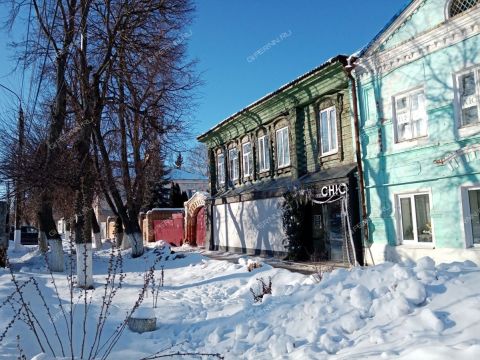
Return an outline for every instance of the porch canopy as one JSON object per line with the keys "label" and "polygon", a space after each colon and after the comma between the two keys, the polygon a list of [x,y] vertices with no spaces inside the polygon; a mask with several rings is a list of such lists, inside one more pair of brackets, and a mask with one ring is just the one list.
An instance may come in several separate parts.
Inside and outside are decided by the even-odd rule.
{"label": "porch canopy", "polygon": [[275,197],[279,197],[289,190],[308,187],[312,185],[320,185],[329,183],[333,180],[344,180],[349,179],[350,175],[356,170],[356,164],[349,164],[321,170],[304,175],[297,179],[293,179],[290,177],[281,177],[272,179],[257,181],[253,183],[246,183],[243,185],[235,188],[231,188],[216,194],[209,199],[216,204],[220,204],[226,202],[236,202],[245,201]]}

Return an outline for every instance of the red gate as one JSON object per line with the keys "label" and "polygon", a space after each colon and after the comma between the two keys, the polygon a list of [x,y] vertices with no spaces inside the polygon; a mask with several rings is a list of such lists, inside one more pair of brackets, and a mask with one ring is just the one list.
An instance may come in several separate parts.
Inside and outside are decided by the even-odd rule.
{"label": "red gate", "polygon": [[196,233],[195,242],[197,246],[203,247],[205,246],[206,230],[205,208],[203,206],[198,212],[196,218]]}
{"label": "red gate", "polygon": [[173,245],[177,246],[181,246],[184,238],[183,214],[178,213],[176,214],[172,214],[172,219],[162,220],[154,220],[153,223],[154,223],[155,239],[156,241],[163,240]]}

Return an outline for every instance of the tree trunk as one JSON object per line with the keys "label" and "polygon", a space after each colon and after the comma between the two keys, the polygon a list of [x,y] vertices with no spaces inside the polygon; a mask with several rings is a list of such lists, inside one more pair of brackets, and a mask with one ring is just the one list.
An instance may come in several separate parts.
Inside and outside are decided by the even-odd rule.
{"label": "tree trunk", "polygon": [[[86,289],[93,289],[93,272],[92,249],[91,217],[89,211],[85,209],[84,197],[81,190],[77,190],[76,201],[76,211],[75,234],[76,251],[77,257],[77,286]],[[82,183],[80,187],[83,191],[85,187],[84,178],[81,181]]]}
{"label": "tree trunk", "polygon": [[38,236],[38,243],[39,249],[42,253],[46,253],[48,250],[48,243],[47,238],[45,232],[39,229]]}
{"label": "tree trunk", "polygon": [[129,222],[126,227],[125,231],[129,242],[132,249],[132,258],[139,257],[144,253],[143,239],[138,221],[139,220],[135,218],[129,217]]}
{"label": "tree trunk", "polygon": [[92,249],[92,243],[76,243],[77,267],[77,286],[83,288],[89,289],[93,289],[93,272]]}
{"label": "tree trunk", "polygon": [[114,230],[115,236],[115,242],[117,247],[123,249],[124,243],[124,237],[123,224],[121,219],[118,215],[115,220]]}
{"label": "tree trunk", "polygon": [[94,246],[95,250],[101,250],[102,248],[102,244],[100,231],[100,227],[98,223],[97,218],[93,209],[92,208],[90,212],[91,216],[91,219],[92,229],[94,237]]}
{"label": "tree trunk", "polygon": [[53,218],[53,210],[47,194],[43,193],[42,196],[42,202],[38,213],[39,227],[39,246],[41,251],[44,252],[48,251],[48,245],[50,245],[49,264],[50,270],[54,272],[64,272],[64,256],[61,235],[57,232],[56,224]]}
{"label": "tree trunk", "polygon": [[9,239],[7,238],[5,230],[6,226],[6,220],[8,208],[7,203],[3,201],[0,201],[0,267],[5,268],[7,264],[7,251],[9,243]]}
{"label": "tree trunk", "polygon": [[15,250],[19,250],[21,247],[22,246],[21,241],[21,231],[20,227],[18,230],[15,226],[14,235],[14,248]]}
{"label": "tree trunk", "polygon": [[63,272],[64,270],[64,255],[62,241],[57,239],[50,239],[48,240],[50,247],[49,266],[52,272]]}

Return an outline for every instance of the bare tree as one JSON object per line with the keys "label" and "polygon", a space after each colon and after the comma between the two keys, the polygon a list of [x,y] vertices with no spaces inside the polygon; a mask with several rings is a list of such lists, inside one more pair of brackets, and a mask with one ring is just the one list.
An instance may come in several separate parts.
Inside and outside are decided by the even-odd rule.
{"label": "bare tree", "polygon": [[[120,36],[112,36],[107,48],[112,48],[116,55],[111,64],[111,80],[108,85],[108,93],[104,94],[109,100],[105,107],[104,116],[94,129],[95,147],[98,151],[98,157],[107,193],[105,197],[111,199],[113,211],[119,215],[125,229],[125,234],[132,248],[132,257],[140,256],[143,252],[143,242],[138,217],[144,199],[147,175],[160,166],[158,160],[170,137],[184,131],[182,119],[185,111],[189,109],[190,92],[198,82],[192,74],[192,63],[184,62],[185,44],[176,40],[188,22],[192,8],[189,1],[138,1],[118,3],[118,8],[105,7],[102,14],[117,20],[105,30],[119,28]],[[122,25],[118,26],[118,19],[123,19]]]}
{"label": "bare tree", "polygon": [[188,150],[185,168],[190,172],[196,174],[200,174],[208,177],[209,173],[209,169],[208,152],[206,145],[199,143],[194,145],[191,149]]}

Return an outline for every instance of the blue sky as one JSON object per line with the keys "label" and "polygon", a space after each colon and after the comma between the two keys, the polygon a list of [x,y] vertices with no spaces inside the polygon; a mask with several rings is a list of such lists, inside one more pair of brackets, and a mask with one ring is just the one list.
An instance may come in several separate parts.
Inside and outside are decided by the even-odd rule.
{"label": "blue sky", "polygon": [[[205,0],[197,2],[197,11],[189,39],[191,55],[199,60],[199,69],[203,74],[205,84],[199,91],[200,98],[198,108],[194,115],[194,130],[197,135],[207,130],[225,118],[238,111],[261,97],[338,54],[350,54],[367,44],[404,5],[407,0],[359,0],[337,1],[318,0],[280,1],[267,0],[261,1],[248,0],[240,1]],[[261,54],[254,55],[256,51],[273,40],[277,43]]]}
{"label": "blue sky", "polygon": [[[337,54],[351,54],[370,41],[377,33],[404,4],[407,0],[350,0],[346,1],[308,0],[286,1],[258,0],[197,0],[196,5],[197,9],[193,23],[185,29],[185,38],[189,43],[189,55],[199,60],[198,69],[205,84],[197,90],[198,106],[192,115],[192,136],[198,135],[267,93],[290,81]],[[20,94],[21,87],[21,76],[9,74],[15,66],[15,61],[5,43],[13,36],[0,33],[0,83],[8,86]],[[16,113],[16,99],[0,88],[0,119],[6,120]],[[277,42],[261,54],[255,52],[273,41]],[[25,28],[19,26],[15,31],[16,35],[27,32]],[[5,9],[0,9],[0,17],[5,16]]]}

